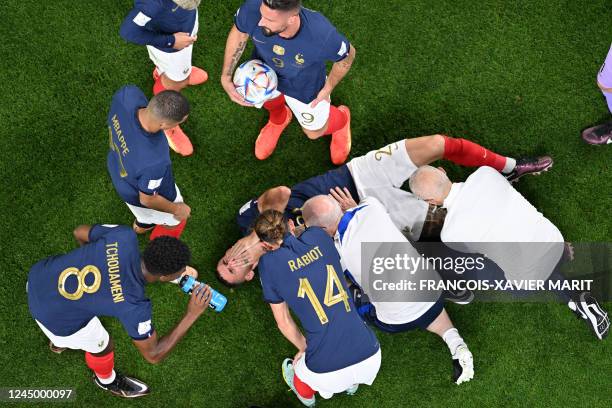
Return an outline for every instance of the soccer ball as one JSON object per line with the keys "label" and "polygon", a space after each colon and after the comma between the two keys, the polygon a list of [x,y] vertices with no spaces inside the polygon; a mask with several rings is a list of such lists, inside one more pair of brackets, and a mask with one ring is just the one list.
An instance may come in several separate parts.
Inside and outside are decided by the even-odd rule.
{"label": "soccer ball", "polygon": [[233,77],[233,82],[236,89],[239,94],[244,97],[245,101],[255,105],[261,104],[275,96],[278,82],[277,76],[274,70],[260,60],[254,59],[241,64],[236,70]]}

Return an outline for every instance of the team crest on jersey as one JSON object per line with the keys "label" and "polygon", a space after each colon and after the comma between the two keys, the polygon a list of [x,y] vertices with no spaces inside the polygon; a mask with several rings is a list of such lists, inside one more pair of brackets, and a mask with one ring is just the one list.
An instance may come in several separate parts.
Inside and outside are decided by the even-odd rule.
{"label": "team crest on jersey", "polygon": [[285,53],[285,48],[279,45],[274,45],[273,48],[273,52],[278,55],[281,56],[283,56]]}
{"label": "team crest on jersey", "polygon": [[305,61],[304,62],[303,54],[299,53],[295,55],[295,62],[299,65],[303,65]]}

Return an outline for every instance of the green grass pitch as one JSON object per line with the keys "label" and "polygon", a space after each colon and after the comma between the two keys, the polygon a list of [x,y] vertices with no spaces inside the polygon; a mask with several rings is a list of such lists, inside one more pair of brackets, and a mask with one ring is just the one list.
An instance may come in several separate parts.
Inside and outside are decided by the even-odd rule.
{"label": "green grass pitch", "polygon": [[[0,387],[75,387],[78,400],[65,406],[160,406],[245,407],[250,404],[272,407],[297,407],[297,401],[281,380],[280,363],[295,350],[279,333],[256,282],[233,292],[221,288],[212,274],[218,258],[239,235],[233,219],[238,208],[250,198],[277,184],[290,185],[330,168],[328,140],[309,141],[295,122],[288,128],[272,158],[260,163],[253,156],[254,139],[266,119],[265,112],[233,105],[219,84],[225,40],[240,0],[204,0],[200,9],[200,31],[193,62],[212,75],[207,84],[184,91],[194,109],[184,128],[192,138],[197,153],[188,158],[173,157],[176,179],[194,212],[183,237],[194,252],[193,263],[203,278],[228,296],[230,304],[222,314],[206,312],[165,362],[155,366],[145,363],[117,321],[103,320],[116,344],[116,368],[150,383],[153,395],[134,401],[115,399],[93,386],[82,352],[50,353],[44,336],[29,315],[24,287],[29,267],[41,258],[75,248],[70,231],[79,223],[132,223],[132,215],[114,191],[106,170],[107,135],[106,116],[112,94],[120,87],[132,82],[151,95],[153,67],[144,48],[125,43],[118,35],[119,25],[133,2],[129,0],[63,1],[0,1],[0,119],[0,218],[0,323]],[[612,237],[611,148],[587,146],[578,136],[582,128],[611,118],[594,79],[612,40],[609,0],[434,0],[306,0],[304,5],[322,12],[351,40],[358,53],[353,69],[333,94],[334,101],[352,107],[353,157],[401,138],[441,132],[471,139],[506,155],[551,154],[557,161],[551,173],[522,180],[518,189],[559,227],[569,241],[610,241]],[[612,383],[612,339],[600,343],[562,304],[476,304],[463,307],[448,306],[449,312],[475,356],[476,375],[472,382],[457,387],[450,380],[450,360],[444,343],[432,333],[416,332],[391,335],[376,332],[382,344],[383,364],[373,387],[362,387],[356,397],[339,396],[319,403],[321,407],[504,406],[609,406]],[[154,305],[154,321],[159,332],[166,333],[182,316],[188,300],[174,286],[154,285],[147,289]],[[466,177],[471,170],[447,165],[453,177]]]}

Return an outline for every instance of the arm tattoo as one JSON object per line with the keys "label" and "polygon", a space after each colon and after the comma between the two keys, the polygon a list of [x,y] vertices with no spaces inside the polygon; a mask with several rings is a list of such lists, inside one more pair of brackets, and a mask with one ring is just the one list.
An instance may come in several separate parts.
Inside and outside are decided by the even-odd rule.
{"label": "arm tattoo", "polygon": [[231,62],[226,73],[226,75],[230,76],[232,75],[235,68],[246,46],[247,41],[245,40],[246,41],[241,41],[238,46],[235,50],[232,56]]}

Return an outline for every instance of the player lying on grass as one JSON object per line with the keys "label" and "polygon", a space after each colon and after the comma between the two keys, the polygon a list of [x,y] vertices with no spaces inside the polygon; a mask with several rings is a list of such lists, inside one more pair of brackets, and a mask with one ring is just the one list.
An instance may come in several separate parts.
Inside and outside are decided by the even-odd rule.
{"label": "player lying on grass", "polygon": [[[607,56],[597,76],[597,83],[603,94],[606,100],[609,111],[612,113],[612,46],[611,46]],[[586,129],[582,133],[582,137],[587,143],[597,145],[612,144],[612,121]]]}
{"label": "player lying on grass", "polygon": [[159,337],[152,322],[152,303],[146,296],[144,286],[148,283],[173,281],[186,273],[196,277],[198,273],[187,265],[190,260],[190,251],[184,243],[172,237],[160,237],[148,243],[141,256],[139,252],[137,236],[132,229],[126,226],[97,225],[92,226],[84,225],[75,228],[74,235],[81,247],[63,255],[49,257],[35,264],[30,270],[27,283],[28,301],[31,314],[41,329],[50,340],[50,349],[59,354],[67,348],[85,351],[86,364],[94,371],[94,382],[101,388],[115,395],[128,398],[139,397],[150,393],[149,386],[136,379],[114,371],[114,344],[99,320],[98,316],[111,316],[119,319],[143,357],[150,363],[158,363],[165,359],[202,313],[207,309],[211,296],[209,286],[199,286],[192,294],[185,314],[168,335]]}
{"label": "player lying on grass", "polygon": [[[208,74],[202,69],[192,66],[192,58],[193,46],[197,39],[198,27],[198,7],[201,0],[135,0],[133,9],[128,13],[121,26],[120,35],[127,41],[140,45],[146,45],[150,58],[156,67],[153,72],[155,83],[153,89],[154,95],[166,90],[180,91],[188,85],[198,85],[204,83],[208,78]],[[164,130],[171,148],[184,157],[193,153],[193,147],[189,139],[178,125]]]}
{"label": "player lying on grass", "polygon": [[[248,201],[239,211],[237,221],[244,237],[234,244],[217,263],[217,275],[220,281],[229,286],[234,286],[253,279],[257,261],[264,252],[260,241],[250,228],[256,216],[268,208],[282,211],[299,226],[303,223],[301,208],[306,200],[317,195],[326,194],[337,187],[344,189],[354,197],[373,196],[382,202],[397,228],[414,240],[420,239],[423,231],[427,231],[432,223],[425,223],[430,206],[400,188],[417,167],[441,159],[446,159],[458,164],[469,166],[489,165],[502,172],[509,180],[514,181],[527,174],[537,174],[550,168],[553,162],[549,156],[518,160],[501,156],[467,140],[440,135],[434,135],[402,140],[354,159],[345,165],[297,184],[293,188],[281,187],[272,188],[256,199]],[[433,217],[434,222],[441,222]]]}
{"label": "player lying on grass", "polygon": [[[265,210],[255,221],[254,230],[268,252],[260,258],[259,267],[264,299],[270,306],[280,331],[298,350],[293,360],[285,359],[282,366],[284,379],[305,406],[315,406],[315,391],[327,399],[338,393],[345,392],[350,395],[355,394],[359,384],[372,384],[379,370],[381,362],[380,346],[374,334],[361,320],[349,295],[344,281],[339,256],[330,237],[320,228],[308,228],[298,237],[294,236],[293,222],[286,221],[283,213],[275,210]],[[307,336],[305,338],[292,317],[290,311],[297,316]],[[298,265],[298,260],[308,258],[310,262]]]}
{"label": "player lying on grass", "polygon": [[[303,207],[304,222],[306,227],[320,227],[332,238],[341,258],[342,266],[349,279],[360,288],[370,297],[372,307],[360,314],[371,324],[388,333],[396,333],[420,328],[436,334],[442,338],[449,348],[453,364],[453,380],[458,384],[469,381],[474,377],[473,356],[444,308],[444,302],[441,291],[426,294],[425,298],[415,298],[414,294],[407,292],[401,298],[390,301],[377,301],[363,288],[364,276],[368,271],[362,271],[362,243],[376,241],[376,243],[398,243],[403,242],[412,250],[408,255],[414,259],[421,257],[418,252],[396,226],[381,203],[374,197],[365,197],[358,206],[355,202],[343,201],[350,209],[343,213],[341,206],[336,200],[328,195],[320,195],[307,200]],[[421,266],[410,272],[414,279],[431,279],[438,273]],[[365,260],[365,264],[372,263]]]}
{"label": "player lying on grass", "polygon": [[186,120],[190,110],[189,104],[185,97],[174,91],[165,91],[155,96],[149,102],[140,89],[134,86],[125,86],[114,95],[108,117],[110,151],[107,156],[107,167],[114,187],[136,218],[133,227],[137,233],[142,234],[154,228],[151,239],[161,235],[168,235],[179,238],[185,226],[191,211],[190,207],[183,202],[183,198],[175,183],[167,140],[162,131]]}
{"label": "player lying on grass", "polygon": [[[503,270],[508,280],[550,280],[563,282],[565,278],[558,271],[559,264],[563,259],[565,244],[561,232],[517,191],[500,174],[490,167],[482,167],[469,176],[464,183],[452,183],[442,168],[422,166],[410,177],[410,187],[414,194],[430,204],[444,207],[448,210],[441,233],[442,242],[459,252],[484,254]],[[610,324],[608,315],[589,293],[570,290],[560,290],[556,292],[576,315],[585,320],[598,339],[602,339],[607,336]]]}
{"label": "player lying on grass", "polygon": [[[275,71],[278,77],[278,90],[281,94],[262,105],[269,113],[269,121],[262,129],[255,143],[255,156],[262,161],[272,154],[283,131],[291,123],[293,113],[308,138],[315,139],[331,134],[330,153],[332,162],[339,165],[345,162],[351,150],[350,111],[348,107],[331,105],[331,93],[351,68],[356,52],[348,40],[321,14],[303,7],[301,0],[246,0],[236,13],[233,26],[227,38],[221,83],[231,100],[243,106],[251,106],[236,91],[231,78],[250,37],[253,42],[254,50],[253,57],[263,61]],[[326,61],[334,62],[328,76],[326,70]]]}

